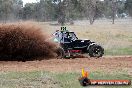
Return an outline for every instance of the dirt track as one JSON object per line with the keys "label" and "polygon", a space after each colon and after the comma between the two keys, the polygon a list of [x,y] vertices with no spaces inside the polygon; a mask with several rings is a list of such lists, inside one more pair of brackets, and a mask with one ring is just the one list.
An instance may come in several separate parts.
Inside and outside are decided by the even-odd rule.
{"label": "dirt track", "polygon": [[41,70],[48,71],[59,72],[57,71],[62,72],[66,72],[81,71],[82,68],[84,68],[90,71],[105,71],[110,72],[116,70],[125,70],[129,72],[129,74],[131,74],[132,76],[132,56],[127,56],[129,57],[105,57],[96,59],[94,58],[84,58],[68,59],[53,59],[49,60],[35,61],[20,62],[14,61],[10,61],[6,62],[4,61],[0,61],[0,71],[28,71]]}

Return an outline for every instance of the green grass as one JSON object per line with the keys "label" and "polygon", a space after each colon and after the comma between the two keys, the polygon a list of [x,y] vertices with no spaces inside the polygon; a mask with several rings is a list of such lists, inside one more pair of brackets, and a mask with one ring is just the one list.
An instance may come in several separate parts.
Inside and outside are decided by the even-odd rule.
{"label": "green grass", "polygon": [[132,55],[132,47],[127,47],[125,48],[121,48],[109,49],[105,50],[105,55]]}
{"label": "green grass", "polygon": [[[74,73],[76,72],[70,73],[55,73],[39,71],[36,71],[32,72],[4,72],[0,74],[0,88],[83,88],[79,83],[78,78],[82,75],[79,73]],[[132,76],[127,74],[127,72],[123,71],[125,72],[119,72],[119,71],[107,74],[103,72],[99,72],[98,71],[94,72],[90,73],[90,74],[89,78],[92,79],[128,79],[132,80]],[[101,87],[95,86],[98,88],[131,88],[132,86],[122,86],[124,87],[118,86],[99,86]]]}
{"label": "green grass", "polygon": [[56,74],[55,77],[58,81],[60,81],[61,84],[63,88],[81,88],[80,84],[79,83],[78,79],[80,76],[80,74],[74,73],[64,73],[60,74]]}

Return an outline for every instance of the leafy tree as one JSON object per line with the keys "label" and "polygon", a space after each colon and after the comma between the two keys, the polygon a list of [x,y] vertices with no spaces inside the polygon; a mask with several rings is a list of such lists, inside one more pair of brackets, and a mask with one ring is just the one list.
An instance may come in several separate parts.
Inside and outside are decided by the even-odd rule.
{"label": "leafy tree", "polygon": [[34,15],[35,9],[34,10],[35,6],[35,3],[27,3],[23,9],[23,19],[27,19],[25,20],[29,19],[27,20],[31,19],[34,19],[35,13]]}
{"label": "leafy tree", "polygon": [[104,4],[100,1],[98,0],[82,0],[84,1],[80,1],[81,5],[83,9],[83,13],[85,14],[85,17],[89,19],[91,25],[92,24],[93,24],[96,18],[100,17],[101,15],[102,17],[102,9],[103,11],[104,7],[100,6]]}
{"label": "leafy tree", "polygon": [[130,16],[132,16],[132,8],[131,10],[132,6],[132,0],[126,0],[125,7],[125,8]]}
{"label": "leafy tree", "polygon": [[102,1],[98,0],[40,0],[39,2],[35,3],[27,3],[24,7],[22,0],[0,0],[0,20],[6,23],[6,21],[21,20],[29,20],[31,19],[37,21],[57,21],[62,25],[63,25],[67,22],[69,22],[73,20],[86,18],[89,20],[90,24],[93,24],[96,19],[103,17],[112,19],[112,23],[114,24],[114,21],[117,15],[118,16],[120,17],[120,14],[127,12],[131,17],[132,15],[132,9],[131,11],[132,5],[132,0],[106,0]]}
{"label": "leafy tree", "polygon": [[4,21],[5,24],[7,22],[5,21],[11,20],[15,20],[16,17],[20,15],[18,15],[20,11],[21,10],[22,10],[23,3],[22,0],[0,0],[0,19]]}

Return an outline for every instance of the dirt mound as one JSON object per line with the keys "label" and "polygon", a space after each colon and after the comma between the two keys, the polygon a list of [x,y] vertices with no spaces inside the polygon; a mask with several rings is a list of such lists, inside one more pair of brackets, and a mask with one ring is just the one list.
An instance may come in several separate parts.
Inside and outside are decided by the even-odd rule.
{"label": "dirt mound", "polygon": [[33,60],[37,57],[42,57],[46,59],[50,57],[54,57],[55,53],[54,54],[55,48],[55,44],[47,40],[47,35],[43,32],[41,28],[32,23],[28,22],[24,23],[20,23],[4,24],[0,24],[0,60],[19,60],[17,61],[22,60],[22,61],[29,60]]}

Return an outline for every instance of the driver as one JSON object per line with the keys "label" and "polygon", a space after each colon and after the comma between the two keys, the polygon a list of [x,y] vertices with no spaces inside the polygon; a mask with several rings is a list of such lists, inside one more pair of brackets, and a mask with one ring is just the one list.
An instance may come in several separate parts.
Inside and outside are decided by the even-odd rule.
{"label": "driver", "polygon": [[53,33],[54,38],[55,36],[54,40],[55,42],[59,42],[60,40],[61,34],[59,30],[56,30],[55,33]]}

